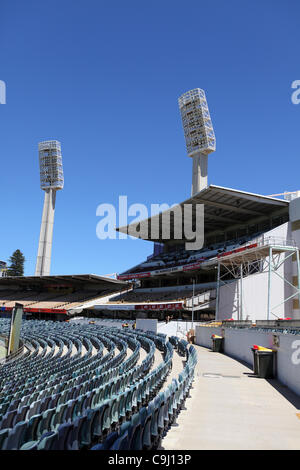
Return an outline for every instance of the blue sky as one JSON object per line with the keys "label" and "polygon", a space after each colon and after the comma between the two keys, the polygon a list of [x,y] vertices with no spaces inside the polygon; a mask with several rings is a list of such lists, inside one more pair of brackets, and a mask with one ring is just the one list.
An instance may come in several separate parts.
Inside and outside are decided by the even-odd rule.
{"label": "blue sky", "polygon": [[128,195],[128,203],[163,203],[173,204],[190,197],[192,161],[187,157],[177,100],[183,92],[196,87],[205,89],[216,135],[217,151],[209,157],[209,183],[268,195],[299,189],[300,106],[291,103],[291,83],[300,78],[300,4],[298,0],[219,0],[201,1],[154,0],[150,2],[131,0],[75,0],[1,0],[0,24],[1,56],[0,78],[7,85],[7,103],[0,106],[1,140],[0,259],[6,260],[18,247],[26,256],[25,275],[34,274],[44,193],[40,190],[37,145],[40,140],[56,139],[62,142],[65,187],[57,196],[51,274],[89,273],[104,274],[122,271],[144,260],[152,251],[152,243],[138,240],[99,240],[96,236],[96,207],[103,202],[118,205],[118,195]]}

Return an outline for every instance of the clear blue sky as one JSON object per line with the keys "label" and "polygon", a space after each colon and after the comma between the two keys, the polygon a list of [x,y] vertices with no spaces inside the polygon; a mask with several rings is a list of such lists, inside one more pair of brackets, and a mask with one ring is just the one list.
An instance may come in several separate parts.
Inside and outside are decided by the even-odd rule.
{"label": "clear blue sky", "polygon": [[96,207],[103,202],[117,205],[119,195],[127,195],[129,203],[176,203],[190,196],[192,160],[187,157],[177,100],[183,92],[198,87],[205,89],[216,135],[217,151],[209,157],[209,183],[268,195],[299,189],[300,106],[291,103],[291,83],[300,77],[300,4],[298,0],[180,0],[141,1],[125,0],[2,0],[0,19],[1,58],[0,79],[7,83],[7,105],[0,105],[1,135],[0,144],[1,160],[0,259],[6,260],[18,247],[26,256],[25,275],[34,274],[44,193],[40,190],[37,145],[41,140],[56,139],[62,142],[65,188],[57,196],[51,274],[89,273],[104,274],[122,271],[140,262],[152,252],[152,243],[138,240],[99,240],[96,236]]}

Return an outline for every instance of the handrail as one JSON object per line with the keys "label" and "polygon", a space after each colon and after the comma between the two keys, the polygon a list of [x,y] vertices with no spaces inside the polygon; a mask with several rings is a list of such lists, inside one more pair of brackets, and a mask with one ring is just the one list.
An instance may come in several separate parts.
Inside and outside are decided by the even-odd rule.
{"label": "handrail", "polygon": [[258,237],[248,242],[245,246],[250,245],[256,242],[258,246],[273,245],[296,247],[296,244],[294,239],[287,239],[283,237],[261,235],[261,236]]}

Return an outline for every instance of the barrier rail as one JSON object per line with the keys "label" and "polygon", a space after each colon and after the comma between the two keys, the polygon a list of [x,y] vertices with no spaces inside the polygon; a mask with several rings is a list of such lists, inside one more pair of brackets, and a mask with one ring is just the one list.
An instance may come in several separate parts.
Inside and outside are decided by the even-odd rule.
{"label": "barrier rail", "polygon": [[269,245],[276,246],[287,246],[296,247],[296,244],[294,239],[287,239],[283,237],[278,237],[270,236],[264,237],[266,236],[262,235],[252,240],[250,244],[255,243],[259,246],[267,246],[265,245],[271,246]]}

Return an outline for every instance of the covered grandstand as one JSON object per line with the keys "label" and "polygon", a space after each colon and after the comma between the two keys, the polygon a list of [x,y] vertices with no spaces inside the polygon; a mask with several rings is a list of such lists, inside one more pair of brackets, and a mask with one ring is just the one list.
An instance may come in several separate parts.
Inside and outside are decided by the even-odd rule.
{"label": "covered grandstand", "polygon": [[35,276],[30,276],[6,277],[0,278],[0,312],[1,316],[10,316],[11,311],[16,302],[23,304],[27,318],[60,319],[66,319],[73,312],[71,310],[89,300],[101,298],[126,289],[128,284],[123,281],[109,278],[92,274],[82,274],[80,275]]}
{"label": "covered grandstand", "polygon": [[[175,217],[176,207],[150,218],[116,229],[121,232],[162,245],[162,251],[117,276],[119,280],[132,281],[135,287],[129,292],[111,299],[109,303],[122,303],[124,309],[144,308],[162,320],[166,312],[162,302],[173,302],[175,316],[190,316],[192,311],[198,320],[216,317],[220,318],[251,319],[264,318],[272,314],[272,318],[290,316],[293,309],[293,303],[299,294],[297,281],[289,274],[292,269],[292,261],[297,255],[297,243],[293,237],[289,206],[294,203],[285,200],[217,186],[211,185],[192,197],[178,205],[183,213],[187,204],[192,207],[193,226],[196,226],[196,208],[198,204],[204,204],[204,244],[200,250],[190,250],[186,248],[183,227],[176,226],[179,220]],[[279,305],[279,309],[266,303],[272,287],[272,296]],[[170,238],[164,239],[164,224],[170,220]],[[250,301],[258,285],[262,296]],[[278,268],[271,261],[276,253],[279,258]],[[276,278],[275,273],[282,277],[286,284]],[[175,235],[179,232],[183,234],[181,240]],[[181,306],[178,310],[177,302],[181,302]],[[245,290],[244,303],[241,299]],[[179,222],[183,224],[184,217]],[[252,253],[251,260],[248,253]],[[150,235],[156,232],[155,237]]]}
{"label": "covered grandstand", "polygon": [[[195,222],[196,208],[197,204],[204,204],[204,231],[205,241],[204,246],[208,247],[215,244],[222,243],[228,244],[231,242],[244,237],[249,239],[259,233],[267,231],[287,221],[288,219],[288,210],[289,202],[281,199],[251,193],[214,185],[210,185],[192,197],[184,201],[178,205],[182,210],[184,214],[185,205],[192,206],[193,214],[193,219]],[[171,220],[170,227],[171,231],[169,240],[163,238],[163,223],[164,211],[158,215],[143,221],[123,227],[116,228],[117,230],[135,237],[137,232],[141,232],[139,238],[156,242],[164,243],[167,245],[165,251],[172,251],[172,246],[178,247],[187,241],[191,241],[184,238],[184,229],[181,230],[183,236],[181,240],[174,238],[174,233],[177,227],[174,224],[174,214],[176,211],[176,206],[169,210]],[[160,222],[160,228],[158,236],[154,238],[151,237],[152,230],[152,224],[156,223],[158,218]]]}
{"label": "covered grandstand", "polygon": [[[185,245],[186,239],[175,237],[179,227],[174,226],[171,210],[140,222],[120,228],[116,230],[159,244],[161,249],[141,263],[120,274],[114,279],[89,274],[83,275],[8,277],[0,279],[0,303],[2,316],[9,314],[16,301],[23,304],[28,318],[61,319],[82,314],[89,316],[135,319],[142,316],[162,320],[171,315],[172,319],[191,320],[225,319],[250,320],[269,319],[299,316],[298,300],[300,291],[299,272],[297,261],[299,243],[293,220],[298,216],[295,206],[297,199],[290,201],[212,185],[178,205],[184,210],[188,204],[192,207],[193,223],[196,216],[197,204],[204,204],[204,246],[197,250],[188,250]],[[163,239],[164,225],[170,216],[170,239]],[[152,237],[152,224],[159,227],[158,236]]]}

